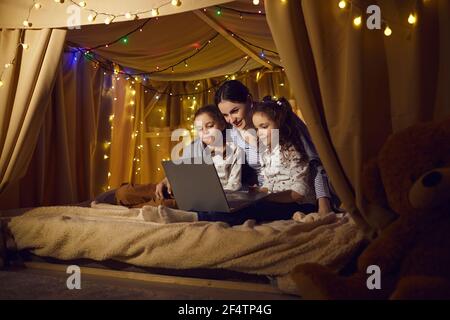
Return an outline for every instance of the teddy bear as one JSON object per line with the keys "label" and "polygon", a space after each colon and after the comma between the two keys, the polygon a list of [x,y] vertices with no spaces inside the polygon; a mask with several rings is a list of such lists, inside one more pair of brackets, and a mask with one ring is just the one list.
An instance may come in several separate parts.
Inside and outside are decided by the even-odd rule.
{"label": "teddy bear", "polygon": [[[394,215],[395,219],[377,233],[376,237],[363,250],[357,259],[355,269],[349,276],[334,272],[326,267],[312,263],[301,264],[295,267],[291,274],[301,296],[306,299],[450,299],[450,118],[436,122],[420,123],[392,134],[383,145],[376,159],[368,162],[364,167],[362,175],[362,188],[366,204]],[[378,273],[378,283],[372,276]]]}

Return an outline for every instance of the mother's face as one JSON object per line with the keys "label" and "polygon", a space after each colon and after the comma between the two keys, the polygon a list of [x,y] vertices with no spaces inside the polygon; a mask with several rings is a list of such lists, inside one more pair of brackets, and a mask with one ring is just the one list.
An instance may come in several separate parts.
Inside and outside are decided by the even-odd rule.
{"label": "mother's face", "polygon": [[251,125],[251,123],[247,123],[247,116],[249,109],[248,105],[245,103],[237,103],[225,100],[222,100],[218,105],[218,106],[226,121],[234,127],[240,129],[246,129],[247,124]]}

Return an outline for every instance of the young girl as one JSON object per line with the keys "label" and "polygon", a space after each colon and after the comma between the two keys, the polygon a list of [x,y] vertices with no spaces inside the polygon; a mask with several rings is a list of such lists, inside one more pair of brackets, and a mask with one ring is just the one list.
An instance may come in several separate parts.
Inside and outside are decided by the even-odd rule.
{"label": "young girl", "polygon": [[[199,138],[190,145],[183,148],[182,159],[201,158],[206,162],[213,163],[216,169],[222,185],[225,190],[235,191],[241,189],[241,165],[244,155],[241,149],[240,149],[231,142],[226,142],[225,135],[226,123],[217,106],[213,105],[208,105],[198,109],[194,116],[194,122]],[[140,185],[126,184],[120,187],[116,192],[116,198],[117,204],[133,207],[141,207],[145,205],[157,206],[158,205],[164,205],[168,207],[176,208],[176,204],[171,197],[172,191],[168,179],[164,178],[159,184],[146,184]]]}
{"label": "young girl", "polygon": [[204,212],[190,213],[165,210],[163,220],[167,222],[208,221],[224,221],[231,225],[240,224],[251,218],[258,222],[291,219],[293,214],[298,211],[305,213],[317,212],[314,182],[314,173],[304,146],[302,137],[304,128],[301,121],[293,111],[287,100],[283,99],[276,101],[265,99],[264,101],[255,105],[252,111],[252,120],[257,132],[258,140],[263,143],[263,150],[261,154],[261,173],[264,178],[263,187],[255,187],[255,191],[269,193],[265,199],[239,211],[231,215],[218,212]]}
{"label": "young girl", "polygon": [[183,158],[189,158],[196,157],[195,150],[201,150],[201,157],[206,161],[212,161],[215,167],[224,190],[235,191],[241,189],[241,166],[244,156],[243,151],[239,148],[231,141],[226,141],[225,133],[227,126],[225,120],[216,105],[207,105],[197,110],[194,116],[194,125],[199,137],[199,141],[201,141],[201,148],[196,148],[194,143],[193,148],[184,148]]}
{"label": "young girl", "polygon": [[270,200],[277,202],[291,202],[306,203],[315,205],[316,201],[313,172],[310,165],[310,160],[305,150],[302,138],[304,131],[303,123],[293,111],[288,101],[282,97],[279,101],[274,101],[269,98],[264,98],[263,102],[257,104],[252,111],[252,117],[253,123],[257,131],[258,138],[262,145],[263,150],[260,155],[264,180],[263,186],[257,189],[262,192],[271,193]]}

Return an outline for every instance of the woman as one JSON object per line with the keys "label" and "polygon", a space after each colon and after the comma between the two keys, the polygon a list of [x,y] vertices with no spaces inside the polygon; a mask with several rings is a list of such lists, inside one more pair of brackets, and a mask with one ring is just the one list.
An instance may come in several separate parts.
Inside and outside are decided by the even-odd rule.
{"label": "woman", "polygon": [[[247,166],[244,166],[242,170],[243,185],[251,186],[255,185],[260,186],[264,183],[264,178],[261,173],[261,166],[258,151],[256,132],[251,119],[251,112],[253,103],[252,98],[247,87],[237,80],[225,81],[217,91],[215,97],[215,103],[219,108],[225,119],[232,127],[231,131],[229,136],[236,145],[245,151],[246,160]],[[303,133],[301,137],[306,153],[309,159],[314,182],[314,186],[316,197],[318,204],[318,212],[324,214],[333,211],[331,202],[332,196],[327,176],[323,168],[314,146],[304,123],[302,121],[303,129]],[[334,206],[338,206],[338,200],[334,196],[335,201]]]}

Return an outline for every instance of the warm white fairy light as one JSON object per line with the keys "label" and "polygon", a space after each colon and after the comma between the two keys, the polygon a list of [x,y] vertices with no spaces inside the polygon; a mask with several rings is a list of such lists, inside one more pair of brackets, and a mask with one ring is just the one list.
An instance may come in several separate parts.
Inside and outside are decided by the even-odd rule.
{"label": "warm white fairy light", "polygon": [[359,27],[362,23],[362,17],[360,16],[356,17],[355,17],[353,21],[353,24],[357,27]]}
{"label": "warm white fairy light", "polygon": [[27,27],[31,27],[32,25],[32,23],[27,20],[24,20],[23,23],[24,26]]}
{"label": "warm white fairy light", "polygon": [[412,13],[411,12],[408,18],[408,23],[412,25],[414,25],[417,21],[416,15]]}
{"label": "warm white fairy light", "polygon": [[344,0],[340,0],[342,1],[339,1],[338,5],[340,9],[345,9],[347,6],[347,2]]}
{"label": "warm white fairy light", "polygon": [[385,36],[389,37],[390,36],[392,35],[392,29],[388,26],[387,25],[384,31]]}
{"label": "warm white fairy light", "polygon": [[34,7],[37,11],[38,10],[43,6],[39,3],[37,1],[34,5]]}
{"label": "warm white fairy light", "polygon": [[113,21],[114,17],[108,16],[109,17],[105,18],[104,22],[107,26],[108,25]]}
{"label": "warm white fairy light", "polygon": [[253,4],[255,5],[259,5],[260,1],[258,0],[253,0]]}
{"label": "warm white fairy light", "polygon": [[91,14],[88,16],[88,21],[92,22],[95,21],[95,20],[97,16],[97,14],[95,13]]}
{"label": "warm white fairy light", "polygon": [[0,80],[0,87],[3,87],[4,84],[2,80]]}
{"label": "warm white fairy light", "polygon": [[24,48],[23,49],[27,50],[29,47],[29,45],[25,43],[23,43],[20,45]]}
{"label": "warm white fairy light", "polygon": [[181,1],[179,0],[172,0],[171,3],[173,6],[181,6]]}
{"label": "warm white fairy light", "polygon": [[79,6],[83,8],[86,7],[87,3],[84,1],[82,1],[78,3]]}
{"label": "warm white fairy light", "polygon": [[153,8],[151,11],[151,15],[154,16],[154,17],[159,15],[159,9],[157,8]]}

